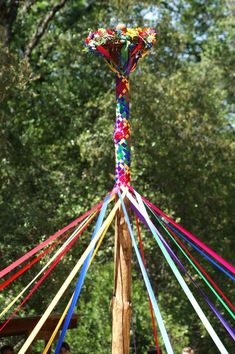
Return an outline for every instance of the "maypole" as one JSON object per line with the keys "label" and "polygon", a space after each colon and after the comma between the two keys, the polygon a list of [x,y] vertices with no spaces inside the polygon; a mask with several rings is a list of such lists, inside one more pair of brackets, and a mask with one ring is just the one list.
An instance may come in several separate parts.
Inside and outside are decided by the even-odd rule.
{"label": "maypole", "polygon": [[[113,137],[115,148],[115,157],[116,161],[115,174],[115,187],[118,188],[129,185],[130,181],[131,152],[130,147],[129,99],[129,74],[136,69],[137,61],[145,55],[152,46],[155,41],[156,34],[154,30],[149,28],[140,29],[142,28],[132,29],[128,28],[123,24],[118,24],[115,30],[105,29],[100,29],[94,33],[90,33],[86,40],[86,44],[90,51],[97,53],[102,55],[110,68],[115,72],[116,80],[116,116],[115,129]],[[115,269],[114,280],[114,286],[112,306],[112,354],[128,354],[130,345],[131,292],[131,271],[132,249],[132,243],[127,223],[121,206],[116,213],[115,230],[114,269]],[[124,202],[128,213],[130,213],[130,209],[126,198]]]}
{"label": "maypole", "polygon": [[[0,326],[0,334],[11,320],[47,277],[92,221],[97,218],[90,242],[57,292],[18,353],[25,354],[43,327],[48,318],[75,277],[79,274],[74,292],[65,309],[42,354],[47,354],[62,325],[62,329],[55,350],[55,354],[59,352],[80,294],[88,270],[112,221],[116,217],[114,260],[115,264],[114,285],[112,313],[113,318],[112,339],[112,354],[128,354],[130,345],[131,289],[131,274],[132,246],[135,253],[146,288],[149,300],[152,320],[156,319],[167,354],[174,354],[173,348],[165,326],[163,318],[146,269],[146,265],[140,232],[138,225],[139,219],[150,232],[165,260],[220,353],[228,354],[227,350],[214,329],[185,280],[184,275],[189,280],[232,339],[235,340],[235,331],[226,319],[215,306],[196,278],[200,278],[208,287],[211,293],[220,303],[231,317],[235,320],[235,307],[187,248],[184,242],[192,247],[232,280],[235,281],[235,267],[195,236],[174,221],[161,210],[139,194],[130,184],[130,169],[131,165],[129,111],[129,74],[136,69],[138,60],[143,57],[154,44],[156,35],[154,29],[144,28],[131,29],[119,24],[114,30],[102,29],[90,34],[86,40],[87,49],[104,57],[106,62],[116,76],[116,120],[113,138],[115,146],[116,167],[115,172],[115,185],[112,191],[97,205],[9,265],[0,271],[0,279],[13,272],[9,277],[0,284],[0,290],[6,287],[47,254],[54,250],[54,254],[46,262],[39,272],[0,313],[0,318],[10,311],[10,315]],[[129,215],[131,210],[135,212],[139,241],[139,248],[136,240]],[[107,206],[116,198],[116,203],[105,219]],[[197,273],[197,277],[192,277],[187,267],[187,261]],[[156,351],[160,354],[157,337],[154,332]],[[14,304],[24,295],[19,305]],[[177,250],[171,248],[171,242]],[[20,270],[13,271],[20,266]],[[155,327],[153,322],[153,333]]]}
{"label": "maypole", "polygon": [[[130,340],[131,297],[131,271],[132,249],[132,242],[122,208],[120,207],[116,213],[115,228],[114,270],[115,268],[114,281],[114,286],[112,306],[112,354],[129,354]],[[131,163],[130,138],[129,109],[129,75],[123,75],[118,72],[116,74],[116,116],[115,129],[113,137],[115,148],[115,157],[116,161],[115,172],[115,182],[116,186],[126,185],[130,183],[130,167]],[[124,202],[129,212],[128,201],[126,198]],[[116,28],[125,30],[125,26],[120,25]]]}

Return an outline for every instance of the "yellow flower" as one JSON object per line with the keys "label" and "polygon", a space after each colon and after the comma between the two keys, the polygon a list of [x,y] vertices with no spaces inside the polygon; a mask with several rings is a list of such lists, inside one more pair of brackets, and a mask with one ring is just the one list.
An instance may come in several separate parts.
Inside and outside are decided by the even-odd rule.
{"label": "yellow flower", "polygon": [[130,37],[132,38],[137,37],[138,37],[139,34],[138,29],[128,28],[127,29],[126,34]]}

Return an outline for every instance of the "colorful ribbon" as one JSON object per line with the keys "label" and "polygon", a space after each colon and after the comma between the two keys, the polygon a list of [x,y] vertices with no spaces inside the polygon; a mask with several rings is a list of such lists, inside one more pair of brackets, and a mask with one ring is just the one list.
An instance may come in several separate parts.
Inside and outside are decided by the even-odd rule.
{"label": "colorful ribbon", "polygon": [[228,354],[228,352],[221,341],[199,305],[184,280],[171,258],[168,253],[165,247],[160,238],[159,233],[149,218],[141,197],[136,191],[134,191],[138,202],[138,204],[128,191],[127,196],[130,201],[140,213],[147,223],[149,228],[153,234],[164,256],[181,286],[185,293],[195,310],[208,332],[216,345],[222,354]]}
{"label": "colorful ribbon", "polygon": [[93,212],[101,207],[103,203],[103,200],[102,202],[95,206],[91,209],[82,215],[60,230],[43,242],[15,261],[1,271],[0,272],[0,278],[4,276],[32,256],[39,251],[44,247],[64,233],[77,224],[82,221]]}
{"label": "colorful ribbon", "polygon": [[[79,270],[84,262],[86,258],[96,243],[99,239],[106,228],[113,219],[115,215],[117,210],[120,206],[120,202],[118,201],[113,208],[105,221],[90,244],[84,252],[71,272],[67,278],[46,310],[32,331],[20,350],[18,354],[25,354],[25,353],[40,330],[48,317],[60,299]],[[124,198],[126,194],[126,190],[123,194]]]}
{"label": "colorful ribbon", "polygon": [[84,226],[79,228],[79,231],[74,234],[69,243],[68,239],[64,245],[60,248],[52,258],[43,268],[37,275],[21,292],[2,312],[1,315],[3,315],[7,310],[13,306],[13,305],[18,299],[47,267],[50,263],[52,263],[50,267],[48,269],[43,275],[37,282],[30,291],[20,304],[18,306],[12,314],[2,326],[0,329],[0,333],[10,321],[16,314],[20,309],[32,295],[38,288],[45,279],[58,263],[63,256],[72,246],[77,239],[85,229],[88,225],[89,223],[92,219],[92,217],[91,216],[85,224],[84,222]]}
{"label": "colorful ribbon", "polygon": [[204,292],[200,287],[197,282],[193,280],[193,279],[182,263],[172,250],[169,245],[166,241],[162,236],[160,232],[158,230],[159,236],[166,249],[168,253],[175,262],[177,264],[178,264],[181,269],[189,278],[196,288],[197,288],[204,299],[210,307],[211,309],[220,321],[224,327],[231,337],[235,340],[235,333],[233,329],[215,307]]}
{"label": "colorful ribbon", "polygon": [[[134,249],[139,263],[144,280],[151,302],[153,306],[155,315],[159,326],[160,332],[161,332],[165,347],[168,354],[172,354],[174,353],[163,321],[154,293],[150,282],[144,265],[139,251],[137,246],[133,232],[127,212],[122,198],[120,192],[118,192],[119,198],[120,198],[122,207],[128,227],[131,237]],[[127,196],[129,193],[128,191]]]}
{"label": "colorful ribbon", "polygon": [[0,285],[0,290],[2,290],[7,286],[13,281],[15,280],[27,270],[33,266],[36,263],[49,252],[55,247],[63,240],[67,237],[68,237],[68,234],[62,236],[62,238],[55,242],[47,248],[47,249],[37,256],[31,261],[27,263],[24,267],[14,274],[8,279],[2,283]]}
{"label": "colorful ribbon", "polygon": [[[156,219],[170,237],[180,250],[189,262],[204,281],[217,298],[222,304],[232,317],[234,319],[235,319],[235,315],[234,314],[227,305],[215,289],[215,285],[217,288],[223,296],[228,302],[228,300],[223,293],[216,285],[213,281],[214,288],[207,279],[209,277],[209,280],[212,281],[208,274],[204,271],[204,274],[202,272],[203,268],[202,267],[198,268],[199,264],[197,263],[195,259],[184,246],[177,237],[176,235],[173,236],[168,230],[167,228],[161,220],[153,213]],[[232,304],[229,302],[230,305],[234,308]],[[196,266],[195,262],[196,262],[198,266]],[[206,276],[204,276],[205,273]]]}
{"label": "colorful ribbon", "polygon": [[[185,229],[180,225],[175,222],[158,208],[147,200],[146,198],[142,197],[142,198],[153,210],[157,211],[158,214],[162,216],[173,225],[174,225],[175,228],[179,230],[191,240],[195,243],[221,264],[232,273],[235,274],[235,268],[229,263],[209,247],[206,245],[195,236]],[[133,190],[132,187],[129,189]]]}
{"label": "colorful ribbon", "polygon": [[143,58],[152,47],[156,40],[156,31],[151,28],[126,28],[124,24],[119,27],[117,26],[114,30],[101,28],[90,34],[85,40],[85,47],[92,53],[101,55],[105,60],[109,67],[116,75],[116,118],[115,129],[113,138],[115,146],[115,158],[116,162],[115,173],[115,182],[116,186],[127,185],[130,181],[130,166],[131,162],[130,151],[130,136],[129,113],[129,74],[134,71],[140,58]]}
{"label": "colorful ribbon", "polygon": [[164,222],[164,224],[172,230],[185,241],[193,247],[191,248],[193,248],[211,263],[221,271],[232,280],[235,281],[235,277],[232,275],[225,269],[212,258],[203,251],[198,247],[178,230],[173,226]]}

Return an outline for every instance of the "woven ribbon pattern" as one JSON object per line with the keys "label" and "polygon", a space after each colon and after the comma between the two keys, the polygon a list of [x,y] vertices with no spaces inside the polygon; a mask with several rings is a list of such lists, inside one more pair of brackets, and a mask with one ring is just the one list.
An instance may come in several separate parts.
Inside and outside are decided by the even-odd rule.
{"label": "woven ribbon pattern", "polygon": [[130,135],[129,112],[129,82],[128,78],[118,73],[116,75],[116,118],[115,129],[113,138],[115,146],[115,156],[116,160],[115,175],[115,180],[116,186],[127,185],[130,181],[130,166],[131,162],[130,153]]}

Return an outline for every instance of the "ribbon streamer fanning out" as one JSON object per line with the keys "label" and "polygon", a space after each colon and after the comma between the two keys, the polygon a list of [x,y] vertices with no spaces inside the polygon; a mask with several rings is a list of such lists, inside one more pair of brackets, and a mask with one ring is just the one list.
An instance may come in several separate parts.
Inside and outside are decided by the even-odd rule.
{"label": "ribbon streamer fanning out", "polygon": [[141,270],[147,290],[153,306],[155,315],[160,329],[165,346],[167,353],[168,354],[174,353],[164,324],[155,296],[151,285],[144,265],[139,251],[137,246],[132,228],[130,222],[125,206],[125,205],[121,196],[120,192],[118,192],[119,198],[120,198],[125,217],[127,222],[133,245]]}
{"label": "ribbon streamer fanning out", "polygon": [[185,293],[198,315],[211,337],[215,344],[222,354],[228,354],[228,352],[221,341],[210,323],[187,285],[178,270],[168,253],[163,243],[162,242],[158,231],[150,220],[144,205],[142,199],[139,194],[135,192],[137,198],[138,204],[135,200],[129,192],[128,192],[127,196],[130,201],[139,212],[146,222],[149,228],[153,234],[164,256]]}

